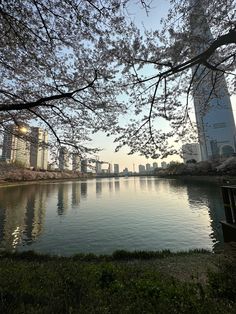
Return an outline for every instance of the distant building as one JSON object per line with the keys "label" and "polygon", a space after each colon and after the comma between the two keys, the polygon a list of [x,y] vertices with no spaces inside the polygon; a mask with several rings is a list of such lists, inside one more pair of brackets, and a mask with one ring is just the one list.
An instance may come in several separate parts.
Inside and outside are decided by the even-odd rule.
{"label": "distant building", "polygon": [[201,154],[200,145],[197,143],[189,143],[191,144],[186,144],[182,146],[182,151],[184,163],[188,162],[186,161],[195,160],[197,162],[201,161]]}
{"label": "distant building", "polygon": [[159,163],[155,162],[153,164],[153,169],[154,171],[157,167],[158,169],[158,164]]}
{"label": "distant building", "polygon": [[98,159],[96,162],[96,166],[95,170],[97,174],[102,173],[102,164]]}
{"label": "distant building", "polygon": [[166,169],[167,168],[167,164],[164,160],[162,163],[161,161],[161,167],[162,169]]}
{"label": "distant building", "polygon": [[145,166],[144,165],[140,165],[138,166],[139,170],[139,173],[145,173],[146,171]]}
{"label": "distant building", "polygon": [[112,173],[113,172],[112,169],[112,164],[109,163],[108,168],[108,173]]}
{"label": "distant building", "polygon": [[48,149],[47,145],[48,141],[48,132],[40,128],[36,127],[31,127],[31,133],[32,141],[30,145],[30,166],[34,167],[36,169],[42,169],[47,170],[48,164]]}
{"label": "distant building", "polygon": [[146,171],[149,172],[151,171],[151,166],[148,162],[146,165]]}
{"label": "distant building", "polygon": [[27,135],[30,131],[30,130],[29,126],[25,124],[22,124],[18,126],[16,125],[9,125],[7,126],[4,134],[2,152],[2,160],[4,160],[10,162],[18,162],[25,166],[29,166],[30,164],[30,146],[29,142],[24,139],[24,135]]}
{"label": "distant building", "polygon": [[64,171],[64,170],[68,170],[69,168],[69,155],[68,151],[66,147],[61,147],[59,153],[59,170]]}
{"label": "distant building", "polygon": [[74,153],[72,156],[72,170],[75,171],[81,171],[81,159],[79,154],[78,153]]}
{"label": "distant building", "polygon": [[119,164],[114,164],[114,173],[117,174],[119,173]]}
{"label": "distant building", "polygon": [[127,167],[125,169],[124,167],[123,173],[126,175],[130,174],[129,173],[129,171]]}
{"label": "distant building", "polygon": [[87,173],[88,171],[88,163],[87,159],[83,159],[82,161],[81,159],[81,172],[83,173]]}

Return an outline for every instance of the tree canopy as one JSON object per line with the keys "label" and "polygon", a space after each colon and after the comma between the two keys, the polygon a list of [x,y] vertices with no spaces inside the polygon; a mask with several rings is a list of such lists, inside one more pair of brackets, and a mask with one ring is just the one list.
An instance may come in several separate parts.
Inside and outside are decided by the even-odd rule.
{"label": "tree canopy", "polygon": [[[1,80],[0,93],[1,130],[3,133],[9,123],[36,122],[51,132],[51,142],[54,149],[59,145],[66,145],[73,150],[77,150],[82,154],[96,151],[85,146],[90,134],[101,130],[116,136],[117,150],[124,145],[129,145],[131,154],[137,152],[148,157],[164,157],[177,152],[174,143],[187,136],[196,136],[196,129],[191,119],[189,100],[193,92],[193,81],[199,79],[193,69],[201,65],[206,73],[213,72],[226,75],[231,93],[235,93],[236,24],[235,13],[235,0],[183,0],[171,0],[168,17],[162,20],[162,28],[155,30],[140,30],[132,21],[128,14],[128,7],[132,0],[112,0],[108,1],[94,0],[39,1],[35,0],[10,0],[1,2],[0,7],[1,46],[0,55]],[[207,38],[203,32],[193,32],[192,20],[195,14],[206,19],[213,35]],[[131,119],[127,125],[119,125],[119,116],[124,114]],[[147,11],[152,9],[147,1],[139,1]],[[193,49],[203,42],[203,50]]]}
{"label": "tree canopy", "polygon": [[51,133],[52,148],[58,145],[66,145],[85,153],[90,151],[84,144],[89,138],[89,133],[99,130],[110,131],[115,127],[119,113],[123,110],[121,105],[116,98],[115,86],[110,83],[117,70],[102,57],[101,37],[106,40],[111,37],[118,36],[124,26],[124,15],[121,10],[125,2],[109,1],[108,6],[106,1],[80,1],[76,0],[60,1],[15,0],[13,1],[2,1],[0,5],[1,48],[0,55],[1,79],[0,96],[1,126],[2,131],[6,130],[6,125],[10,122],[17,124],[24,122],[30,123],[36,120]]}

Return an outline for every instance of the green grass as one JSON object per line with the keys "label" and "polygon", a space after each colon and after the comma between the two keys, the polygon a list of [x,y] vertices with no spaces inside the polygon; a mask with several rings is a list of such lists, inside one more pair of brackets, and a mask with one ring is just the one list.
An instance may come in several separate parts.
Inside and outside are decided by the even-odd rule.
{"label": "green grass", "polygon": [[58,260],[64,260],[64,259],[68,260],[73,259],[71,260],[88,261],[112,261],[141,259],[141,260],[160,259],[168,257],[181,256],[185,255],[189,256],[193,254],[210,254],[210,251],[203,249],[194,249],[187,251],[181,251],[173,252],[169,250],[155,251],[133,251],[119,250],[115,251],[110,255],[98,255],[91,253],[87,254],[81,253],[76,254],[70,257],[66,257],[55,255],[41,254],[33,251],[17,252],[11,253],[13,252],[4,251],[0,252],[0,258],[8,257],[17,260],[17,259],[24,260],[34,261],[35,260],[39,261]]}
{"label": "green grass", "polygon": [[205,251],[195,251],[180,253],[173,253],[169,251],[155,252],[134,252],[118,251],[109,256],[97,256],[92,254],[86,255],[80,254],[70,258],[39,255],[29,252],[19,254],[1,253],[0,264],[0,313],[117,313],[225,313],[236,313],[235,299],[236,295],[236,270],[232,263],[221,263],[219,272],[209,272],[207,284],[201,284],[193,280],[189,281],[181,281],[169,275],[157,271],[155,267],[143,266],[146,260],[157,264],[159,259],[168,261],[169,257],[177,258],[184,255],[189,256],[196,254],[200,255],[210,254]]}

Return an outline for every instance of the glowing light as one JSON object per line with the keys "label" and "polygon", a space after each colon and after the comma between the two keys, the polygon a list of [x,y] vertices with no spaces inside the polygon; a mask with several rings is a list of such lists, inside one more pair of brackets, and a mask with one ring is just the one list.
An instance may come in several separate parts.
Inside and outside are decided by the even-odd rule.
{"label": "glowing light", "polygon": [[20,132],[24,134],[27,133],[28,129],[27,128],[23,126],[23,127],[20,128]]}

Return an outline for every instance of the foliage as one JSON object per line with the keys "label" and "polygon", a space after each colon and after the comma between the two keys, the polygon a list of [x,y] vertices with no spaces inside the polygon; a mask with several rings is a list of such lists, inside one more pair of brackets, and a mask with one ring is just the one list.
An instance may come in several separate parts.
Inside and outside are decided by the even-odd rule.
{"label": "foliage", "polygon": [[[3,77],[0,92],[1,131],[5,130],[9,122],[15,123],[36,121],[50,130],[52,147],[57,147],[56,143],[70,147],[82,154],[97,151],[84,144],[90,140],[90,134],[101,130],[116,136],[117,150],[127,144],[130,148],[130,154],[138,152],[148,157],[158,158],[177,153],[176,144],[181,139],[191,141],[197,137],[196,129],[191,119],[191,97],[201,82],[209,78],[214,82],[209,97],[216,97],[215,87],[222,83],[225,75],[230,86],[230,92],[235,94],[235,55],[236,51],[235,0],[172,0],[168,16],[162,20],[162,28],[154,31],[138,29],[127,15],[126,9],[129,3],[134,4],[133,0],[89,1],[72,0],[68,1],[30,0],[18,1],[2,1],[0,5],[1,46],[0,59],[1,72]],[[127,113],[128,126],[119,125],[119,115]],[[140,1],[146,10],[151,9],[148,1]],[[207,102],[203,109],[207,110]],[[210,28],[206,27],[206,20]]]}
{"label": "foliage", "polygon": [[197,162],[193,162],[187,161],[185,165],[184,163],[173,162],[166,168],[168,169],[160,169],[154,173],[157,175],[165,176],[166,175],[230,175],[235,176],[236,172],[236,158],[234,157],[230,157],[220,160],[205,161]]}
{"label": "foliage", "polygon": [[[79,253],[72,256],[71,259],[75,261],[88,262],[109,261],[129,261],[141,259],[140,260],[160,259],[168,257],[172,257],[179,256],[188,255],[188,256],[196,254],[209,254],[210,252],[204,249],[192,249],[194,250],[175,252],[171,252],[170,250],[154,251],[134,251],[118,250],[114,251],[112,255],[96,255],[92,253],[85,254],[83,253]],[[0,257],[5,258],[12,258],[15,260],[40,261],[60,260],[69,259],[62,256],[56,256],[44,254],[40,254],[33,251],[17,252],[12,253],[7,251],[0,252]]]}
{"label": "foliage", "polygon": [[[69,258],[42,256],[36,256],[31,253],[26,253],[22,255],[2,256],[0,262],[0,274],[1,278],[0,285],[0,308],[2,313],[20,313],[24,312],[41,313],[131,313],[207,313],[217,312],[222,313],[235,313],[235,288],[231,291],[229,303],[228,295],[212,293],[215,289],[215,282],[220,279],[222,287],[226,286],[229,273],[209,273],[210,279],[208,286],[193,281],[182,282],[166,274],[159,273],[155,267],[145,267],[141,263],[119,262],[105,261],[103,258],[86,262]],[[232,277],[232,288],[236,278]]]}
{"label": "foliage", "polygon": [[227,261],[224,263],[219,265],[219,273],[216,274],[211,272],[209,274],[209,285],[210,291],[212,296],[218,298],[223,298],[230,301],[230,302],[234,302],[236,293],[236,285],[235,287],[236,279],[236,272],[233,261]]}
{"label": "foliage", "polygon": [[198,0],[186,1],[173,0],[167,19],[163,19],[162,29],[143,33],[136,31],[132,38],[129,33],[123,38],[121,43],[117,41],[115,50],[119,54],[118,58],[123,60],[124,67],[123,72],[125,77],[124,82],[128,79],[130,88],[128,92],[135,109],[136,118],[131,123],[119,140],[131,146],[131,153],[140,152],[148,157],[165,157],[169,154],[177,153],[176,144],[181,140],[191,142],[197,139],[197,130],[192,120],[192,111],[191,103],[193,94],[199,97],[204,97],[201,93],[201,83],[209,90],[209,98],[202,100],[202,112],[207,112],[209,100],[220,96],[218,87],[224,88],[224,74],[227,78],[231,93],[235,93],[235,55],[236,51],[235,6],[235,1]]}
{"label": "foliage", "polygon": [[[19,125],[23,122],[36,122],[50,131],[52,147],[56,148],[57,145],[67,145],[82,154],[95,151],[84,144],[89,141],[89,134],[101,130],[115,133],[118,113],[123,112],[123,106],[115,97],[115,87],[110,85],[112,78],[117,72],[102,56],[101,40],[115,36],[119,36],[119,28],[123,27],[124,21],[122,10],[121,1],[113,0],[108,4],[104,1],[80,1],[76,0],[68,1],[42,1],[32,0],[18,1],[4,1],[0,3],[1,50],[0,55],[0,62],[2,77],[0,92],[1,131],[9,131],[5,128],[10,122]],[[22,138],[30,139],[30,135],[24,134]]]}
{"label": "foliage", "polygon": [[189,159],[191,160],[187,160],[186,163],[193,163],[194,164],[198,162],[194,159]]}

